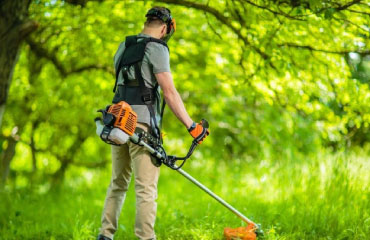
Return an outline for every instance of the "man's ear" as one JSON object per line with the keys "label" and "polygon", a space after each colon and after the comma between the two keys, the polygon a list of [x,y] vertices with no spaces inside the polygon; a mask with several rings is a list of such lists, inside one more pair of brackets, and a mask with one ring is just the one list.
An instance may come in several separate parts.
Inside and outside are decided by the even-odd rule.
{"label": "man's ear", "polygon": [[161,31],[161,35],[162,33],[164,37],[165,33],[166,35],[167,29],[166,30],[167,26],[165,25],[163,25]]}

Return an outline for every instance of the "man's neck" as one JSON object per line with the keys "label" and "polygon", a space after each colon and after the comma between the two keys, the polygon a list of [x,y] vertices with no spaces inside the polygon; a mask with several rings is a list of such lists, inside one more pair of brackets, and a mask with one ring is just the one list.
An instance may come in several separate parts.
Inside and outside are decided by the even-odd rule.
{"label": "man's neck", "polygon": [[144,34],[148,35],[154,38],[160,39],[161,35],[162,34],[158,33],[158,30],[153,28],[144,28],[141,33]]}

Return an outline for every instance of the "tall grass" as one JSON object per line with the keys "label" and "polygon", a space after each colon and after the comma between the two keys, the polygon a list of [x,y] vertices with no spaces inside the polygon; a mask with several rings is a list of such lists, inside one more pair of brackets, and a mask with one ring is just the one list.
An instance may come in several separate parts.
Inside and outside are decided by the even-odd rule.
{"label": "tall grass", "polygon": [[[253,220],[262,224],[268,239],[370,239],[370,162],[366,153],[339,153],[335,154],[323,153],[316,156],[297,159],[267,159],[256,162],[252,159],[216,160],[211,161],[191,159],[184,169]],[[110,170],[89,172],[76,168],[71,169],[63,187],[57,191],[44,192],[42,186],[35,190],[20,189],[16,191],[5,190],[0,196],[0,239],[94,239],[98,233],[100,218],[106,190],[109,182]],[[222,239],[223,227],[237,227],[244,224],[226,209],[194,186],[179,174],[162,166],[159,187],[158,212],[156,225],[157,239]],[[131,184],[121,216],[115,239],[135,239],[133,232],[135,205],[133,184]]]}

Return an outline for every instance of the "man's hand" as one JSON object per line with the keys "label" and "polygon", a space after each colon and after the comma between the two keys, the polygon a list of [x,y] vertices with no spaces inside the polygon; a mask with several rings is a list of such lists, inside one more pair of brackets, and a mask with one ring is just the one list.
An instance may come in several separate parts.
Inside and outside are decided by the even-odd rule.
{"label": "man's hand", "polygon": [[203,119],[202,122],[200,124],[193,122],[193,123],[188,130],[191,135],[195,140],[199,144],[201,144],[204,139],[210,134],[209,129],[203,126]]}

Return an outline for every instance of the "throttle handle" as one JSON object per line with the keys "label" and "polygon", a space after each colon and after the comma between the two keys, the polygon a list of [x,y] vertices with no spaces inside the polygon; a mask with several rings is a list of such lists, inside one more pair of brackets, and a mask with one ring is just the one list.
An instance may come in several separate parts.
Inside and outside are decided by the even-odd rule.
{"label": "throttle handle", "polygon": [[207,120],[203,119],[202,119],[200,123],[204,128],[208,129],[209,128],[209,124]]}

